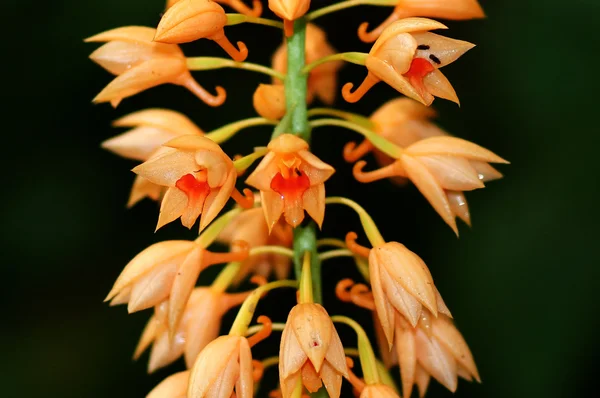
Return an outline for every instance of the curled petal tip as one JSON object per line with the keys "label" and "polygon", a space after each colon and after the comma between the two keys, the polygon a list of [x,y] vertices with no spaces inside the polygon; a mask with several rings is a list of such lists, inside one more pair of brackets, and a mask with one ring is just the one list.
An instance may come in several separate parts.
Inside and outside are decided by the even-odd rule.
{"label": "curled petal tip", "polygon": [[357,32],[359,39],[365,43],[371,43],[377,40],[378,37],[380,32],[377,33],[377,29],[371,32],[367,32],[369,24],[368,22],[364,22],[360,24]]}
{"label": "curled petal tip", "polygon": [[262,13],[263,9],[262,2],[261,0],[253,0],[253,6],[252,13],[251,15],[255,17],[260,17]]}
{"label": "curled petal tip", "polygon": [[347,83],[343,86],[342,91],[342,95],[346,101],[350,103],[354,103],[358,101],[376,84],[381,80],[371,73],[369,72],[367,76],[358,88],[352,92],[353,84],[351,83]]}
{"label": "curled petal tip", "polygon": [[191,77],[182,84],[187,88],[194,93],[197,97],[210,106],[215,107],[222,105],[225,101],[227,96],[224,88],[220,86],[216,86],[216,95],[213,95],[208,92],[201,86]]}
{"label": "curled petal tip", "polygon": [[239,41],[237,42],[238,48],[234,47],[233,45],[225,35],[218,37],[211,38],[220,46],[221,46],[232,59],[237,62],[242,62],[246,59],[248,55],[248,51],[247,47],[244,42]]}

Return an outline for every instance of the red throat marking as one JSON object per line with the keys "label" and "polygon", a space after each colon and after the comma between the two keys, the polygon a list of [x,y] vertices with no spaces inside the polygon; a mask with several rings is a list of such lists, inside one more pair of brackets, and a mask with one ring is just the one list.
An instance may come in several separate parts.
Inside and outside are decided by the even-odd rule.
{"label": "red throat marking", "polygon": [[206,181],[200,181],[195,178],[193,174],[187,174],[180,178],[176,183],[176,187],[185,193],[188,198],[188,207],[204,206],[203,205],[206,198],[210,192],[210,187]]}
{"label": "red throat marking", "polygon": [[423,80],[427,75],[435,70],[435,68],[430,62],[425,59],[421,58],[414,58],[411,64],[409,71],[404,75],[409,81],[414,88],[416,88],[419,93],[422,97],[427,90],[425,87]]}
{"label": "red throat marking", "polygon": [[272,180],[270,185],[271,189],[281,195],[284,200],[289,201],[300,199],[305,191],[310,188],[310,181],[306,174],[299,170],[292,170],[288,179],[284,178],[282,174],[278,173]]}

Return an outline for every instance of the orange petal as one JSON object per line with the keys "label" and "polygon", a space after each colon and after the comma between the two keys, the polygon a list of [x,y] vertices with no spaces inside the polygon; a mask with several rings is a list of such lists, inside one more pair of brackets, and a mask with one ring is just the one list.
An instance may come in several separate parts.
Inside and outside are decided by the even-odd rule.
{"label": "orange petal", "polygon": [[286,383],[285,380],[289,378],[294,374],[300,371],[301,367],[305,364],[308,358],[300,344],[293,330],[292,324],[290,321],[291,316],[288,316],[288,320],[282,334],[279,353],[279,371],[280,383],[283,387]]}
{"label": "orange petal", "polygon": [[433,96],[449,100],[455,103],[460,106],[460,102],[456,93],[453,87],[444,74],[437,69],[436,69],[430,73],[423,78],[423,82],[427,91],[428,91],[431,96]]}
{"label": "orange petal", "polygon": [[463,193],[458,191],[447,191],[448,202],[449,202],[451,209],[455,216],[463,220],[467,225],[471,226],[471,220],[468,205]]}
{"label": "orange petal", "polygon": [[195,242],[191,241],[178,240],[180,241],[165,241],[154,244],[145,249],[137,255],[129,262],[120,275],[105,300],[108,301],[114,297],[123,289],[154,268],[170,263],[177,263],[182,260],[193,247]]}
{"label": "orange petal", "polygon": [[443,346],[450,351],[458,363],[474,378],[479,382],[481,381],[473,356],[464,338],[455,326],[451,320],[445,317],[438,317],[434,322],[433,333]]}
{"label": "orange petal", "polygon": [[205,133],[186,116],[179,112],[166,109],[156,108],[151,108],[129,114],[114,121],[112,125],[115,127],[125,127],[148,126],[153,127],[171,132],[174,136],[183,135],[202,135]]}
{"label": "orange petal", "polygon": [[458,40],[439,35],[429,32],[420,32],[412,34],[420,46],[415,53],[415,57],[422,58],[434,61],[435,68],[440,68],[450,64],[455,61],[468,51],[474,47],[475,45],[466,41]]}
{"label": "orange petal", "polygon": [[132,286],[131,295],[128,305],[128,312],[131,313],[152,307],[167,299],[174,280],[178,265],[172,262],[157,267],[139,278]]}
{"label": "orange petal", "polygon": [[183,73],[187,71],[187,67],[184,59],[172,57],[159,57],[150,59],[135,66],[117,77],[108,85],[94,98],[93,102],[97,103],[108,102],[115,99],[120,99],[132,96],[145,90],[162,84],[174,82]]}
{"label": "orange petal", "polygon": [[380,49],[380,47],[385,46],[388,41],[400,34],[407,33],[422,32],[440,29],[447,29],[447,26],[439,22],[425,18],[405,18],[398,21],[395,21],[384,30],[373,46],[370,53],[372,54]]}
{"label": "orange petal", "polygon": [[156,320],[155,317],[151,317],[147,323],[142,333],[142,335],[135,350],[133,357],[134,360],[138,360],[143,353],[154,341],[159,330],[159,324]]}
{"label": "orange petal", "polygon": [[433,377],[452,392],[455,392],[457,387],[457,367],[456,362],[452,356],[438,341],[435,337],[428,338],[425,333],[421,329],[417,329],[416,335],[417,347],[417,355],[420,365]]}
{"label": "orange petal", "polygon": [[409,97],[426,105],[430,105],[431,101],[426,101],[406,78],[396,71],[392,66],[381,60],[373,56],[369,56],[366,61],[366,65],[370,72],[399,92]]}
{"label": "orange petal", "polygon": [[422,398],[425,396],[431,377],[421,366],[417,365],[416,374],[416,383],[418,387],[419,393],[419,397]]}
{"label": "orange petal", "polygon": [[503,175],[493,167],[486,162],[477,161],[471,160],[471,164],[474,168],[478,174],[479,178],[484,182],[492,181],[499,179],[503,177]]}
{"label": "orange petal", "polygon": [[224,9],[216,3],[204,0],[187,0],[178,2],[168,9],[162,17],[156,30],[156,34],[153,40],[164,43],[185,43],[212,36],[223,30],[227,22],[227,18]]}
{"label": "orange petal", "polygon": [[341,393],[342,375],[338,372],[326,361],[321,368],[320,376],[330,398],[339,398]]}
{"label": "orange petal", "polygon": [[[187,395],[191,397],[202,397],[206,396],[215,383],[215,381],[221,377],[232,359],[237,362],[241,337],[225,335],[227,336],[221,336],[214,340],[205,347],[199,355],[191,371]],[[231,390],[225,397],[229,397],[233,391]]]}
{"label": "orange petal", "polygon": [[[163,226],[175,220],[183,215],[187,207],[188,200],[187,195],[177,188],[173,187],[167,190],[162,200],[161,205],[158,222],[157,223],[156,230],[160,229]],[[191,226],[187,228],[191,228]]]}
{"label": "orange petal", "polygon": [[175,137],[171,132],[150,126],[141,126],[128,131],[105,141],[101,144],[102,148],[106,149],[120,156],[131,159],[142,161],[148,160],[153,153],[163,144]]}
{"label": "orange petal", "polygon": [[321,228],[323,221],[325,213],[325,189],[324,184],[321,183],[310,188],[303,194],[302,199],[304,208],[309,215],[317,224]]}
{"label": "orange petal", "polygon": [[403,165],[409,178],[430,203],[447,224],[452,228],[454,232],[458,235],[458,231],[454,215],[451,209],[445,192],[440,186],[435,177],[430,173],[426,167],[417,160],[411,156],[403,155],[401,159]]}
{"label": "orange petal", "polygon": [[228,174],[224,183],[220,188],[211,190],[211,192],[205,200],[200,223],[200,232],[215,219],[224,207],[230,197],[235,186],[237,176],[233,168],[229,174]]}
{"label": "orange petal", "polygon": [[371,261],[371,256],[375,256],[372,253],[369,257],[369,267],[371,284],[377,315],[381,323],[381,326],[387,340],[390,349],[392,345],[394,336],[394,321],[395,315],[394,310],[387,298],[382,285],[382,266],[375,261]]}
{"label": "orange petal", "polygon": [[510,163],[486,149],[476,144],[459,138],[446,136],[433,137],[417,142],[406,149],[407,152],[413,155],[447,155],[463,157],[472,160],[494,163]]}
{"label": "orange petal", "polygon": [[236,397],[243,398],[252,398],[254,395],[254,391],[253,370],[251,350],[247,339],[243,338],[240,340],[239,357],[239,378],[236,384]]}
{"label": "orange petal", "polygon": [[277,223],[281,216],[284,210],[284,202],[280,195],[276,192],[270,191],[261,191],[261,200],[262,206],[267,224],[270,230],[272,230],[273,226]]}
{"label": "orange petal", "polygon": [[419,156],[418,159],[436,179],[441,187],[447,190],[460,191],[467,191],[485,187],[477,173],[468,160],[464,158],[452,156],[438,155],[429,155],[425,156]]}
{"label": "orange petal", "polygon": [[183,262],[179,267],[176,274],[170,294],[168,319],[169,331],[172,336],[175,333],[188,300],[197,281],[199,275],[202,269],[202,258],[204,250],[200,247],[196,247],[191,251]]}
{"label": "orange petal", "polygon": [[428,17],[452,20],[463,20],[479,18],[484,18],[485,15],[477,0],[402,0],[402,3],[398,7],[399,11],[404,13],[404,15],[423,15]]}
{"label": "orange petal", "polygon": [[415,377],[417,365],[416,344],[414,334],[412,328],[408,328],[396,327],[396,346],[395,348],[399,359],[400,371],[403,393],[403,397],[410,397],[415,381]]}
{"label": "orange petal", "polygon": [[160,200],[162,194],[163,188],[162,186],[155,184],[144,178],[140,176],[136,176],[130,194],[127,205],[128,209],[143,199],[147,197],[155,201]]}
{"label": "orange petal", "polygon": [[185,175],[192,173],[198,169],[198,167],[193,153],[182,151],[171,150],[161,156],[151,159],[132,169],[133,172],[145,178],[151,182],[163,186],[174,187],[179,179]]}
{"label": "orange petal", "polygon": [[148,373],[152,373],[157,370],[170,364],[177,360],[183,353],[186,340],[183,333],[178,333],[171,339],[167,331],[158,336],[153,345],[150,355],[148,366]]}

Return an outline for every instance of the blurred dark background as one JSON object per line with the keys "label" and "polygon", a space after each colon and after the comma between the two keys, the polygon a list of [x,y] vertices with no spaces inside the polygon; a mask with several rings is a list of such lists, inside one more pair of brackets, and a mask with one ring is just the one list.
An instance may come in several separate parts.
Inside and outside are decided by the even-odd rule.
{"label": "blurred dark background", "polygon": [[[598,264],[598,135],[596,101],[599,40],[600,2],[593,0],[481,0],[489,18],[481,21],[450,23],[449,36],[472,41],[479,46],[443,72],[451,79],[462,101],[461,107],[439,100],[434,103],[440,114],[439,123],[451,133],[488,147],[513,163],[500,168],[506,178],[468,195],[474,228],[461,225],[458,241],[414,187],[396,188],[384,181],[365,187],[353,181],[340,156],[343,143],[358,136],[335,129],[318,129],[314,135],[314,151],[339,169],[327,187],[330,194],[348,194],[367,206],[388,238],[401,241],[424,258],[473,352],[483,377],[483,385],[460,382],[457,397],[552,397],[591,396],[595,368],[599,363],[597,280],[600,276]],[[117,133],[109,124],[117,117],[146,107],[167,107],[187,114],[206,132],[232,120],[254,116],[250,98],[257,83],[268,79],[250,72],[226,71],[195,73],[197,80],[210,90],[217,84],[227,87],[229,96],[224,106],[212,110],[180,87],[164,85],[126,100],[115,111],[107,104],[93,106],[90,101],[113,77],[86,58],[98,45],[82,43],[84,38],[107,29],[127,25],[157,25],[164,0],[64,0],[60,1],[8,0],[3,17],[3,52],[2,119],[4,187],[2,197],[2,314],[0,324],[0,374],[3,397],[141,397],[168,374],[183,367],[180,363],[149,377],[145,373],[147,355],[137,364],[130,359],[148,312],[128,316],[124,307],[110,308],[101,302],[126,262],[151,243],[175,237],[190,238],[194,235],[175,223],[154,234],[157,211],[155,203],[144,202],[129,211],[124,208],[133,176],[129,170],[136,164],[100,150],[99,143]],[[364,19],[376,24],[388,14],[386,9],[364,7],[319,19],[339,51],[369,51],[355,37],[356,28]],[[235,26],[227,30],[232,41],[243,39],[250,48],[250,61],[266,63],[281,38],[269,27]],[[357,219],[344,208],[328,211],[323,233],[340,236],[350,229],[358,229]],[[368,114],[396,93],[381,84],[356,105],[338,102],[345,109]],[[249,147],[266,143],[270,131],[257,128],[242,133],[225,146],[230,153],[247,152]],[[343,275],[354,275],[349,262],[342,260],[326,265],[325,281],[331,285]],[[188,55],[223,55],[213,42],[204,41],[183,47]],[[340,82],[359,81],[366,71],[351,64],[342,70]],[[326,304],[331,313],[352,310],[326,292]],[[450,397],[436,382],[431,385],[429,397]],[[276,337],[262,349],[274,354],[279,344]],[[352,312],[370,329],[368,316],[364,311]],[[352,346],[353,334],[344,332],[342,337]],[[313,7],[329,1],[313,1]]]}

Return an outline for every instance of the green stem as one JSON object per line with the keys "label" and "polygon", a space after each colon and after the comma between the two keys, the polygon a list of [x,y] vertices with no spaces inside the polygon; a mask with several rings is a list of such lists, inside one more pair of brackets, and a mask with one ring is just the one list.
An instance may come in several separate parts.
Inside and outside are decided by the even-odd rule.
{"label": "green stem", "polygon": [[273,20],[266,18],[262,18],[250,16],[242,14],[232,13],[226,13],[227,21],[227,26],[231,26],[243,23],[249,23],[262,25],[274,27],[278,28],[283,29],[283,23]]}
{"label": "green stem", "polygon": [[360,65],[365,65],[366,59],[368,55],[367,53],[355,52],[347,52],[343,53],[339,53],[324,57],[307,65],[302,68],[301,73],[306,74],[306,75],[312,70],[323,63],[335,61],[344,61]]}
{"label": "green stem", "polygon": [[265,147],[257,147],[254,152],[239,159],[234,161],[234,166],[238,172],[244,171],[248,168],[257,160],[265,155],[269,150]]}
{"label": "green stem", "polygon": [[299,303],[313,303],[313,290],[311,272],[311,251],[305,251],[303,257],[303,263],[301,277],[300,281],[299,296]]}
{"label": "green stem", "polygon": [[[262,325],[256,325],[249,327],[246,332],[246,335],[249,336],[254,334],[262,330],[265,327]],[[285,327],[285,323],[272,323],[271,327],[273,331],[283,331]]]}
{"label": "green stem", "polygon": [[262,254],[276,254],[283,255],[288,257],[293,258],[295,254],[292,250],[285,247],[279,246],[259,246],[252,248],[249,252],[249,256],[257,255]]}
{"label": "green stem", "polygon": [[368,118],[362,115],[336,109],[330,108],[313,108],[308,111],[308,117],[317,116],[321,116],[321,115],[338,117],[359,125],[365,128],[370,129],[374,129],[374,123]]}
{"label": "green stem", "polygon": [[307,20],[310,21],[314,20],[322,16],[345,9],[353,7],[362,5],[383,6],[395,6],[398,4],[398,0],[347,0],[316,10],[306,15]]}
{"label": "green stem", "polygon": [[[399,393],[398,388],[388,370],[382,362],[378,359],[376,359],[376,364],[380,378],[381,378],[382,383],[390,387],[397,393]],[[344,353],[348,356],[360,357],[359,349],[355,348],[344,348]]]}
{"label": "green stem", "polygon": [[285,280],[272,282],[257,288],[247,297],[240,308],[229,333],[231,335],[245,336],[253,317],[257,305],[262,295],[267,292],[274,289],[284,287],[296,288],[298,285],[297,281]]}
{"label": "green stem", "polygon": [[231,262],[225,266],[211,285],[211,290],[218,292],[225,292],[237,275],[241,267],[241,262]]}
{"label": "green stem", "polygon": [[283,80],[285,75],[276,71],[273,69],[262,65],[246,62],[238,62],[228,59],[216,57],[189,57],[187,60],[187,66],[189,70],[194,71],[210,70],[226,68],[233,68],[257,72]]}
{"label": "green stem", "polygon": [[356,132],[362,135],[370,141],[375,147],[391,157],[395,159],[399,159],[402,153],[403,149],[389,141],[375,132],[357,124],[345,120],[331,119],[328,118],[324,119],[320,119],[309,122],[312,128],[324,126],[333,126],[342,127]]}
{"label": "green stem", "polygon": [[354,255],[350,250],[346,249],[336,249],[338,250],[333,250],[325,252],[319,254],[319,257],[320,261],[324,261],[330,259],[340,257],[354,257]]}
{"label": "green stem", "polygon": [[305,141],[310,142],[310,131],[308,123],[306,98],[307,96],[307,75],[302,73],[302,69],[305,65],[305,48],[306,22],[304,18],[299,18],[294,23],[294,32],[292,36],[287,39],[287,75],[285,82],[286,106],[292,112],[291,123],[291,133],[295,134],[304,139]]}
{"label": "green stem", "polygon": [[225,142],[243,129],[255,126],[266,125],[276,125],[278,121],[268,119],[260,117],[255,117],[237,121],[226,125],[212,131],[206,134],[205,137],[210,139],[215,142],[219,144]]}
{"label": "green stem", "polygon": [[385,242],[375,223],[370,215],[366,211],[364,208],[354,201],[350,199],[342,197],[328,197],[325,201],[326,204],[341,204],[350,207],[358,214],[365,232],[372,246],[379,246],[384,244]]}
{"label": "green stem", "polygon": [[306,251],[310,253],[310,261],[312,282],[313,302],[322,304],[321,262],[317,252],[316,228],[313,221],[307,227],[297,227],[294,231],[294,241],[293,245],[294,253],[294,267],[296,279],[301,280],[303,274],[302,270],[304,263]]}
{"label": "green stem", "polygon": [[358,341],[359,356],[365,381],[368,385],[380,383],[380,379],[377,367],[377,361],[374,352],[367,335],[362,327],[357,322],[350,318],[343,316],[332,316],[331,318],[333,322],[343,323],[351,327],[357,333]]}

